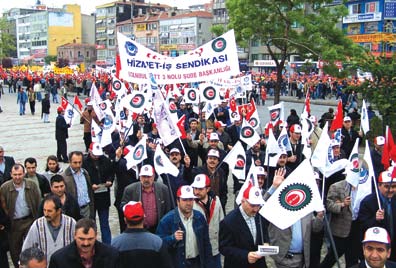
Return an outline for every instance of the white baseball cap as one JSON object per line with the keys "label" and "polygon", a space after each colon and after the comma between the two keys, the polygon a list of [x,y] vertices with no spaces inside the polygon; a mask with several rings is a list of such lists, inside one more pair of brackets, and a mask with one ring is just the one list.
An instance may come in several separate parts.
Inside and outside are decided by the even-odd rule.
{"label": "white baseball cap", "polygon": [[374,139],[374,143],[379,146],[384,145],[385,143],[385,138],[382,136],[378,136]]}
{"label": "white baseball cap", "polygon": [[210,187],[210,178],[205,174],[199,174],[195,176],[194,181],[191,185],[191,187],[196,188],[201,188]]}
{"label": "white baseball cap", "polygon": [[179,153],[180,155],[180,150],[177,148],[173,148],[170,150],[170,154],[175,153]]}
{"label": "white baseball cap", "polygon": [[350,117],[349,116],[345,116],[343,119],[344,122],[348,121],[352,121]]}
{"label": "white baseball cap", "polygon": [[331,142],[331,147],[338,146],[340,146],[340,142],[338,140],[334,139],[332,139]]}
{"label": "white baseball cap", "polygon": [[255,171],[256,175],[263,175],[267,176],[267,173],[262,166],[255,166]]}
{"label": "white baseball cap", "polygon": [[302,131],[301,126],[297,124],[295,124],[290,127],[290,132],[295,133],[301,133]]}
{"label": "white baseball cap", "polygon": [[373,227],[366,230],[362,243],[371,242],[376,242],[386,244],[390,245],[391,241],[390,237],[386,229],[379,227]]}
{"label": "white baseball cap", "polygon": [[213,157],[220,158],[220,155],[218,150],[214,149],[210,149],[208,152],[208,156],[207,154],[208,157]]}
{"label": "white baseball cap", "polygon": [[243,193],[243,197],[249,204],[254,205],[263,205],[264,203],[260,189],[258,187],[249,185],[251,186],[247,187]]}
{"label": "white baseball cap", "polygon": [[89,148],[93,155],[95,156],[99,156],[103,155],[103,151],[101,145],[99,143],[93,142],[91,143]]}
{"label": "white baseball cap", "polygon": [[218,142],[219,138],[219,137],[217,133],[210,133],[209,141],[210,140],[217,140]]}
{"label": "white baseball cap", "polygon": [[154,168],[150,165],[149,164],[147,165],[142,166],[141,171],[140,169],[140,174],[138,175],[143,176],[153,176],[154,174]]}
{"label": "white baseball cap", "polygon": [[191,186],[186,185],[179,187],[179,188],[177,192],[177,197],[184,199],[194,199],[198,198],[193,194],[193,188]]}

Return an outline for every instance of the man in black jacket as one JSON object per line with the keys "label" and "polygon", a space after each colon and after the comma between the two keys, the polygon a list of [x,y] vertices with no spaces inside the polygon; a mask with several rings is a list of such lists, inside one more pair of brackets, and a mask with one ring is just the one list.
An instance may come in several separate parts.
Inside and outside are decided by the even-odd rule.
{"label": "man in black jacket", "polygon": [[109,223],[109,208],[111,204],[110,201],[110,187],[112,186],[114,179],[114,170],[113,165],[110,159],[104,156],[102,148],[99,143],[91,143],[89,150],[89,155],[84,156],[83,163],[82,167],[86,170],[91,178],[92,188],[94,192],[94,198],[95,214],[97,210],[99,219],[101,232],[102,242],[106,244],[111,244],[111,233]]}
{"label": "man in black jacket", "polygon": [[42,197],[47,194],[51,192],[49,183],[45,176],[38,173],[37,172],[37,162],[35,158],[30,157],[25,159],[24,164],[26,171],[25,178],[27,178],[36,182],[36,183],[39,187],[41,194]]}
{"label": "man in black jacket", "polygon": [[119,267],[118,263],[119,255],[117,250],[96,240],[97,234],[97,228],[95,222],[91,219],[83,218],[76,223],[74,239],[76,240],[67,246],[55,252],[51,257],[49,265],[49,268],[83,268],[87,267],[102,268],[117,268]]}
{"label": "man in black jacket", "polygon": [[1,145],[0,148],[0,185],[11,178],[11,168],[14,166],[15,162],[13,157],[11,156],[4,156],[4,149]]}
{"label": "man in black jacket", "polygon": [[68,137],[68,129],[70,126],[70,124],[67,124],[65,119],[64,117],[65,111],[60,105],[57,109],[57,111],[58,115],[56,119],[56,131],[55,135],[57,143],[57,158],[59,159],[59,163],[60,162],[68,163],[67,149],[67,145],[66,140]]}
{"label": "man in black jacket", "polygon": [[124,232],[112,240],[112,246],[119,250],[120,253],[119,268],[130,267],[132,263],[134,268],[155,268],[160,267],[167,268],[173,267],[169,254],[161,238],[156,235],[149,232],[143,227],[144,217],[144,210],[142,205],[140,202],[130,201],[123,207],[124,219],[128,228]]}

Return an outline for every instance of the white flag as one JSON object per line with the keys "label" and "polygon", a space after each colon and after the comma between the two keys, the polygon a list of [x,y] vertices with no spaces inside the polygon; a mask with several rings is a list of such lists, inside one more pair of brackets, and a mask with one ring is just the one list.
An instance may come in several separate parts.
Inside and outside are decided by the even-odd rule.
{"label": "white flag", "polygon": [[134,113],[141,114],[147,106],[148,102],[149,103],[147,94],[141,91],[133,90],[131,94],[129,94],[122,99],[121,104],[124,107]]}
{"label": "white flag", "polygon": [[278,145],[282,151],[284,151],[289,152],[287,151],[292,151],[292,149],[290,141],[286,128],[284,127],[281,132],[279,136],[277,141]]}
{"label": "white flag", "polygon": [[283,123],[284,119],[284,104],[285,103],[281,102],[275,105],[271,106],[268,107],[268,108],[270,115],[270,121],[274,126],[280,119]]}
{"label": "white flag", "polygon": [[128,170],[133,167],[135,167],[145,159],[147,158],[146,144],[147,136],[148,135],[143,135],[143,137],[141,139],[125,157],[125,158],[127,162],[127,168]]}
{"label": "white flag", "polygon": [[91,125],[91,132],[92,142],[98,143],[100,144],[102,136],[102,131],[101,127],[97,124],[95,120],[92,120]]}
{"label": "white flag", "polygon": [[309,141],[310,140],[310,136],[314,130],[314,125],[310,119],[306,117],[307,116],[303,113],[301,116],[302,131],[301,134],[301,142],[304,146],[303,147],[303,153],[306,159],[310,159],[312,154],[311,145]]}
{"label": "white flag", "polygon": [[241,127],[240,136],[240,140],[246,143],[249,147],[253,147],[260,139],[260,137],[253,127],[244,119]]}
{"label": "white flag", "polygon": [[[331,143],[331,141],[327,131],[322,131],[322,133],[318,141],[316,148],[311,157],[311,162],[312,166],[318,168],[322,174],[325,174],[326,167],[330,164],[328,158],[329,150]],[[326,130],[328,129],[328,123],[327,121],[323,129]]]}
{"label": "white flag", "polygon": [[359,138],[357,138],[348,160],[349,162],[347,167],[346,168],[346,181],[354,187],[356,187],[359,185],[360,173],[360,169],[358,148],[359,144]]}
{"label": "white flag", "polygon": [[372,162],[369,145],[368,146],[368,142],[366,139],[366,145],[363,160],[363,162],[360,169],[360,178],[358,187],[355,199],[353,205],[352,203],[352,208],[356,216],[357,215],[358,215],[359,210],[361,201],[368,195],[371,194],[372,190],[372,182],[375,180]]}
{"label": "white flag", "polygon": [[252,165],[250,167],[249,172],[236,198],[235,201],[238,206],[239,204],[240,206],[244,191],[250,186],[248,185],[250,185],[258,187],[258,182],[257,175],[255,171],[256,170],[255,167],[256,167],[253,162]]}
{"label": "white flag", "polygon": [[223,161],[227,163],[228,163],[229,167],[231,170],[233,175],[240,180],[244,180],[245,175],[246,159],[246,154],[244,149],[240,141],[238,141],[235,145],[228,153],[224,158]]}
{"label": "white flag", "polygon": [[199,85],[200,95],[200,101],[203,102],[209,102],[213,104],[219,104],[221,103],[220,96],[220,89],[219,91],[216,87],[215,89],[215,85],[208,83],[202,83]]}
{"label": "white flag", "polygon": [[370,129],[369,125],[369,121],[367,109],[366,104],[364,99],[362,103],[361,118],[361,128],[366,136],[367,133]]}
{"label": "white flag", "polygon": [[154,156],[154,165],[156,173],[160,175],[163,174],[169,174],[175,177],[177,177],[179,173],[179,171],[177,167],[173,164],[165,154],[160,146],[157,146],[156,149]]}
{"label": "white flag", "polygon": [[266,154],[264,166],[267,166],[276,167],[277,165],[278,160],[282,151],[277,142],[273,134],[273,132],[271,128],[269,130],[269,137],[267,143],[266,150]]}
{"label": "white flag", "polygon": [[158,90],[154,90],[154,96],[153,103],[155,103],[153,112],[154,116],[154,120],[157,125],[157,128],[164,145],[166,146],[172,143],[172,142],[180,137],[180,133],[178,128],[171,119],[168,108],[162,96],[162,93]]}
{"label": "white flag", "polygon": [[185,88],[184,91],[184,99],[186,103],[197,104],[199,103],[199,91],[195,88]]}
{"label": "white flag", "polygon": [[302,218],[314,211],[323,211],[324,209],[316,182],[312,167],[308,160],[304,160],[283,182],[276,190],[261,209],[259,213],[269,221],[279,228],[283,230],[289,227]]}

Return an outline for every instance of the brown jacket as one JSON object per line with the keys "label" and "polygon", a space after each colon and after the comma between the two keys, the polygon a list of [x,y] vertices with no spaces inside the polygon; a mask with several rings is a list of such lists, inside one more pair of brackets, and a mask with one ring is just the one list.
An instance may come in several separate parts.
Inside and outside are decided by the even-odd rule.
{"label": "brown jacket", "polygon": [[93,119],[99,126],[100,122],[94,110],[91,110],[90,114],[86,108],[82,113],[80,119],[80,124],[84,124],[84,133],[89,132],[91,132],[91,123]]}
{"label": "brown jacket", "polygon": [[[15,210],[15,205],[18,194],[11,179],[3,184],[0,188],[1,204],[4,210],[10,218],[12,224],[14,214]],[[36,183],[30,180],[24,179],[25,185],[25,196],[26,202],[30,209],[33,217],[36,219],[39,217],[39,212],[38,212],[41,200],[40,192]]]}
{"label": "brown jacket", "polygon": [[342,180],[331,185],[327,197],[327,208],[331,213],[330,224],[331,230],[334,236],[345,238],[349,235],[352,223],[352,212],[350,206],[346,207],[342,207],[342,204],[345,198],[350,195],[350,185],[345,181],[347,180]]}

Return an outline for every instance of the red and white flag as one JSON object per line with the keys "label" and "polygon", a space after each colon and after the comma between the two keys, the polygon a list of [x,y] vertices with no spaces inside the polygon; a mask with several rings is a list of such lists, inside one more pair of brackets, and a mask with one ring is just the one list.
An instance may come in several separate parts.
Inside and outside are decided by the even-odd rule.
{"label": "red and white flag", "polygon": [[245,120],[243,120],[240,133],[240,140],[247,144],[249,147],[253,147],[260,139],[260,137],[254,128]]}
{"label": "red and white flag", "polygon": [[135,167],[148,157],[147,156],[146,145],[147,135],[143,135],[141,139],[125,157],[125,158],[127,162],[127,167],[128,171],[131,168]]}
{"label": "red and white flag", "polygon": [[246,158],[246,154],[244,149],[240,141],[238,141],[228,153],[224,158],[223,161],[227,163],[233,175],[239,180],[245,180],[245,174]]}

